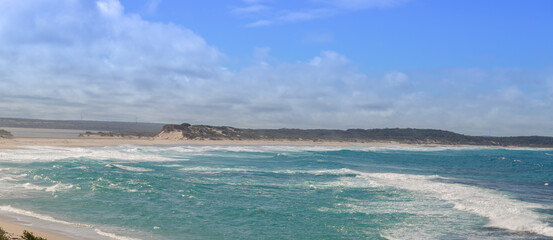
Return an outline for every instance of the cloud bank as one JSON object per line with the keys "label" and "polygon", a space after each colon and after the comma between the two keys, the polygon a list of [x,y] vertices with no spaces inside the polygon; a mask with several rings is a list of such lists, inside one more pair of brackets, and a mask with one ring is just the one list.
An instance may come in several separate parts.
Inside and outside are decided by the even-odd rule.
{"label": "cloud bank", "polygon": [[79,119],[81,115],[90,120],[143,121],[171,123],[187,122],[260,128],[366,128],[399,127],[437,128],[478,135],[553,135],[550,121],[553,117],[553,71],[549,69],[536,70],[514,69],[449,69],[418,71],[394,71],[375,76],[367,76],[358,70],[355,63],[337,52],[323,51],[317,56],[295,62],[282,62],[270,57],[269,48],[258,49],[252,54],[253,64],[238,70],[227,70],[224,65],[226,56],[200,36],[182,26],[143,20],[139,15],[127,13],[118,0],[105,0],[94,2],[71,0],[49,1],[0,1],[0,116],[55,119]]}

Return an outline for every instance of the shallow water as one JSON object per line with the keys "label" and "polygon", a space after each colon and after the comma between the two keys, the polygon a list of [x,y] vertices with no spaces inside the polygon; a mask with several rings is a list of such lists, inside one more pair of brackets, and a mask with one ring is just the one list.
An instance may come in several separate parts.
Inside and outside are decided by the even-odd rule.
{"label": "shallow water", "polygon": [[294,147],[276,146],[234,147],[150,147],[122,146],[98,148],[71,148],[31,147],[21,150],[0,150],[0,214],[13,216],[49,229],[57,229],[71,236],[85,236],[89,239],[553,239],[553,185],[546,184],[553,181],[553,150],[521,150],[464,148]]}

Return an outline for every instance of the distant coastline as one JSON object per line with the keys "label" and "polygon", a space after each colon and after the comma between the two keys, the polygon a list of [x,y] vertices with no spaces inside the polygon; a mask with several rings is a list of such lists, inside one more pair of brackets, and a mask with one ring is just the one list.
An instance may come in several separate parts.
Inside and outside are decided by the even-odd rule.
{"label": "distant coastline", "polygon": [[353,142],[333,141],[288,140],[220,140],[198,139],[164,139],[154,138],[118,137],[101,137],[63,138],[17,138],[0,139],[0,149],[16,149],[24,147],[35,146],[70,147],[98,147],[127,145],[148,146],[180,146],[184,145],[193,146],[316,146],[339,147],[414,147],[473,148],[530,148],[534,149],[538,148],[549,149],[553,149],[553,147],[536,147],[514,146],[502,146],[447,144],[425,144],[405,143],[390,141]]}
{"label": "distant coastline", "polygon": [[162,131],[156,137],[157,139],[178,140],[236,140],[241,141],[245,140],[250,141],[291,141],[321,143],[366,144],[383,143],[412,145],[435,146],[476,146],[499,147],[520,147],[549,148],[553,147],[553,137],[537,136],[499,137],[475,136],[470,136],[442,130],[430,129],[397,128],[377,129],[357,129],[339,130],[317,129],[244,129],[225,126],[193,125],[186,123],[178,125],[170,124],[164,126]]}
{"label": "distant coastline", "polygon": [[[8,131],[1,131],[0,148],[14,148],[33,145],[38,146],[107,146],[131,144],[138,145],[294,145],[309,146],[413,146],[436,147],[486,147],[503,148],[514,147],[537,148],[553,148],[553,137],[539,136],[496,137],[486,136],[470,136],[442,130],[430,129],[397,128],[379,129],[356,129],[340,130],[318,129],[248,129],[225,126],[193,125],[187,123],[179,124],[160,124],[121,122],[79,121],[62,121],[48,120],[0,118],[0,129],[17,127],[28,129],[25,135],[12,134]],[[33,128],[42,130],[33,135]],[[67,133],[74,134],[70,137],[66,137]]]}

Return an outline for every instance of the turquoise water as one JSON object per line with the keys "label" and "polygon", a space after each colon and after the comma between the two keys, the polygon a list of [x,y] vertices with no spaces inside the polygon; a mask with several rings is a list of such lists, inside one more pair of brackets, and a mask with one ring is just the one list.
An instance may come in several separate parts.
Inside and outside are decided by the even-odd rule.
{"label": "turquoise water", "polygon": [[164,147],[121,146],[98,148],[72,148],[30,147],[23,150],[0,150],[0,215],[14,217],[35,227],[48,229],[79,239],[553,239],[553,150],[443,148],[297,147],[273,146],[245,147],[241,146],[217,147],[186,146]]}

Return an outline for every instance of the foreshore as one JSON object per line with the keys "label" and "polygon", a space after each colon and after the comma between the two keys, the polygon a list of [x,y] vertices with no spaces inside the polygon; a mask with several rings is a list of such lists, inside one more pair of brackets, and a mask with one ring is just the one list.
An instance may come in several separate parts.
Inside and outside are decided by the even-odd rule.
{"label": "foreshore", "polygon": [[27,226],[22,223],[17,222],[17,220],[7,216],[0,215],[0,226],[7,234],[8,239],[13,240],[17,240],[24,239],[20,236],[22,236],[25,230],[29,232],[33,233],[34,236],[39,237],[45,238],[48,240],[68,240],[72,239],[54,233]]}
{"label": "foreshore", "polygon": [[94,138],[0,138],[0,149],[15,149],[27,146],[75,147],[92,147],[115,146],[126,145],[149,146],[175,146],[179,145],[202,146],[272,146],[343,146],[350,147],[354,146],[363,147],[465,147],[494,148],[494,146],[466,145],[423,144],[411,144],[389,141],[352,142],[338,141],[285,140],[201,140],[179,139],[139,138],[107,137],[96,137]]}

